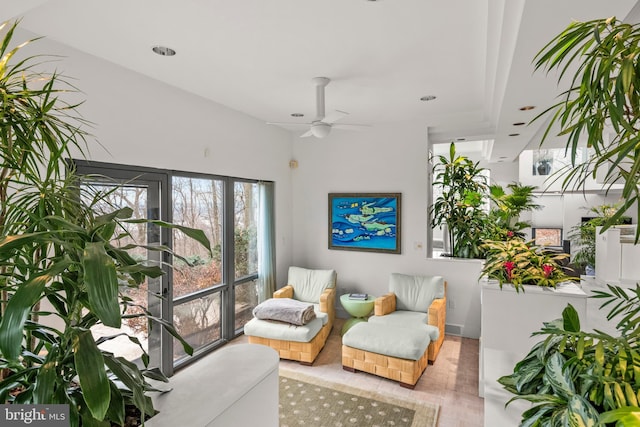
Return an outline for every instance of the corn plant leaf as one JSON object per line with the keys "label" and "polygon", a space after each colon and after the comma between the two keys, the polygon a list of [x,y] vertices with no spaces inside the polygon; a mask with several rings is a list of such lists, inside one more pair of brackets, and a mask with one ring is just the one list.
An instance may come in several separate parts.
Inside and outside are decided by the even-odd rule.
{"label": "corn plant leaf", "polygon": [[624,406],[626,407],[619,408],[609,411],[600,414],[599,421],[602,425],[612,423],[619,423],[615,425],[628,426],[635,426],[640,425],[640,408],[638,407]]}
{"label": "corn plant leaf", "polygon": [[120,328],[121,324],[121,317],[118,296],[118,283],[115,265],[112,259],[106,252],[103,244],[96,242],[88,242],[85,247],[84,254],[82,262],[85,274],[85,280],[89,301],[91,311],[107,326],[116,328]]}
{"label": "corn plant leaf", "polygon": [[145,394],[145,381],[140,371],[136,365],[123,358],[105,354],[104,359],[106,364],[113,374],[117,378],[131,391],[134,405],[144,414],[153,415],[154,411],[152,403]]}
{"label": "corn plant leaf", "polygon": [[7,304],[4,314],[0,323],[0,351],[5,359],[16,361],[20,355],[21,351],[21,345],[23,338],[23,329],[32,307],[41,299],[43,291],[47,283],[51,281],[59,274],[71,264],[68,260],[64,260],[55,264],[49,269],[31,279],[26,283],[19,286]]}
{"label": "corn plant leaf", "polygon": [[90,331],[85,330],[75,332],[73,339],[73,344],[74,360],[76,367],[81,388],[83,392],[84,399],[91,414],[97,420],[103,420],[110,404],[110,387],[104,364],[104,358],[97,346]]}
{"label": "corn plant leaf", "polygon": [[45,361],[38,371],[34,388],[33,398],[34,404],[44,404],[53,402],[53,397],[57,374],[56,369],[56,364],[58,352],[57,346],[52,346],[52,348],[49,352]]}
{"label": "corn plant leaf", "polygon": [[117,421],[120,425],[125,425],[125,406],[124,399],[121,392],[114,383],[110,380],[111,398],[109,408],[107,412],[107,417],[108,419]]}
{"label": "corn plant leaf", "polygon": [[202,245],[211,253],[211,249],[210,242],[203,230],[187,227],[158,220],[142,219],[133,219],[129,220],[125,220],[122,222],[131,223],[148,223],[171,229],[175,229],[179,230],[189,237],[200,243]]}

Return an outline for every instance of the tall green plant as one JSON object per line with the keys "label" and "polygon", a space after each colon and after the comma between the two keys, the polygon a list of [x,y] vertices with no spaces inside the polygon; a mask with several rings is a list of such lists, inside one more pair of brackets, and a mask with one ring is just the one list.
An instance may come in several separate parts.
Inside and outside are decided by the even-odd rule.
{"label": "tall green plant", "polygon": [[[210,249],[205,235],[200,231],[156,221],[130,219],[133,213],[127,208],[97,213],[96,206],[104,205],[105,195],[86,186],[80,186],[78,178],[64,159],[85,151],[88,134],[82,128],[87,124],[77,113],[75,104],[66,103],[63,97],[74,90],[56,74],[44,74],[36,71],[42,58],[33,56],[11,63],[12,58],[32,41],[10,47],[17,24],[4,23],[0,28],[4,33],[0,51],[0,286],[3,295],[0,316],[0,402],[19,403],[57,403],[69,405],[72,426],[111,426],[110,421],[124,424],[125,404],[133,404],[144,414],[153,415],[154,408],[146,392],[154,389],[145,378],[166,379],[158,369],[148,369],[149,357],[141,346],[144,369],[97,346],[117,336],[93,339],[90,328],[98,324],[118,328],[125,317],[144,317],[168,331],[183,342],[187,351],[192,351],[170,324],[153,316],[147,311],[131,313],[132,301],[121,292],[122,286],[137,287],[147,279],[163,275],[161,266],[135,260],[128,252],[134,245],[122,246],[117,243],[126,236],[125,222],[148,222],[161,226],[178,228]],[[166,246],[149,246],[148,250],[171,252]],[[52,308],[43,312],[41,302],[47,300]],[[128,339],[140,346],[135,336]]]}
{"label": "tall green plant", "polygon": [[[596,228],[607,224],[617,209],[615,205],[609,205],[608,204],[592,207],[589,211],[597,216],[583,223],[575,225],[569,230],[568,237],[571,242],[576,248],[572,255],[572,262],[577,265],[584,267],[588,266],[595,267],[596,255]],[[621,217],[618,221],[612,221],[612,225],[621,224],[623,219]]]}
{"label": "tall green plant", "polygon": [[520,220],[520,215],[524,212],[540,209],[541,206],[535,203],[535,196],[532,192],[538,187],[525,185],[515,182],[507,185],[508,193],[502,185],[495,184],[489,186],[489,195],[493,205],[489,212],[489,215],[483,235],[485,240],[505,240],[512,237],[525,237],[521,230],[531,226],[528,222]]}
{"label": "tall green plant", "polygon": [[448,235],[443,237],[448,239],[454,257],[469,258],[477,258],[481,256],[481,233],[483,229],[486,215],[482,209],[487,190],[486,177],[482,174],[484,169],[466,157],[456,154],[455,143],[450,143],[449,158],[442,156],[438,157],[439,162],[433,166],[434,179],[433,186],[441,186],[443,192],[433,203],[430,210],[432,227],[437,227],[447,224]]}
{"label": "tall green plant", "polygon": [[[604,177],[607,188],[616,183],[623,184],[621,205],[605,224],[605,228],[614,224],[634,205],[640,214],[640,103],[640,24],[625,24],[613,17],[585,22],[574,22],[545,46],[535,58],[535,69],[558,70],[561,81],[568,72],[575,70],[569,89],[562,94],[560,101],[540,115],[553,112],[543,140],[557,124],[560,128],[560,135],[566,137],[566,147],[571,159],[571,166],[562,183],[564,189],[583,188],[587,179],[598,174]],[[583,140],[595,153],[583,164],[578,157],[578,148],[583,145]],[[636,241],[640,240],[640,228],[636,228]]]}

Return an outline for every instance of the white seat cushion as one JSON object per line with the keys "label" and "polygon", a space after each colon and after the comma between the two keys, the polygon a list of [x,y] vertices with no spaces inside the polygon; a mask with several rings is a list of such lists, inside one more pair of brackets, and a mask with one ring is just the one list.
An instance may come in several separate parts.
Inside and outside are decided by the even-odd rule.
{"label": "white seat cushion", "polygon": [[293,298],[300,301],[318,304],[322,293],[328,288],[334,288],[336,281],[336,274],[335,270],[325,270],[307,269],[293,266],[289,268],[287,284],[291,285],[294,290]]}
{"label": "white seat cushion", "polygon": [[426,330],[427,324],[424,329],[418,328],[406,328],[395,326],[362,322],[351,327],[345,334],[342,339],[345,346],[383,355],[412,360],[418,360],[424,355],[431,340],[429,334]]}
{"label": "white seat cushion", "polygon": [[422,330],[426,330],[432,341],[436,341],[439,336],[439,329],[435,326],[427,324],[428,318],[427,313],[404,311],[396,311],[383,316],[371,316],[368,320],[369,323],[380,325],[384,325],[408,328],[418,328]]}
{"label": "white seat cushion", "polygon": [[300,326],[275,321],[263,320],[254,318],[245,324],[244,329],[245,335],[278,340],[302,342],[310,342],[316,336],[323,326],[323,319],[316,318],[304,325]]}
{"label": "white seat cushion", "polygon": [[396,310],[416,311],[427,313],[429,308],[434,299],[444,297],[444,279],[440,276],[424,276],[406,275],[398,273],[392,273],[390,277],[389,286],[389,291],[396,295]]}

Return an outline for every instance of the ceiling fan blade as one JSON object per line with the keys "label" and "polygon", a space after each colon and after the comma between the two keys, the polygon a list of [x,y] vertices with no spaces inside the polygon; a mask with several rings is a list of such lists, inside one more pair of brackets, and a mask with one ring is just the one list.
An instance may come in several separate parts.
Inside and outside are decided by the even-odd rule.
{"label": "ceiling fan blade", "polygon": [[266,124],[271,125],[278,125],[297,126],[308,126],[312,124],[312,123],[292,122],[266,122]]}
{"label": "ceiling fan blade", "polygon": [[349,113],[343,111],[337,110],[335,110],[325,116],[322,120],[322,122],[327,123],[333,123],[347,116]]}
{"label": "ceiling fan blade", "polygon": [[303,138],[304,138],[313,136],[312,132],[313,131],[309,130],[308,131],[301,135],[299,136]]}
{"label": "ceiling fan blade", "polygon": [[340,123],[338,124],[332,125],[332,128],[338,129],[349,130],[364,130],[372,127],[371,125],[355,124]]}

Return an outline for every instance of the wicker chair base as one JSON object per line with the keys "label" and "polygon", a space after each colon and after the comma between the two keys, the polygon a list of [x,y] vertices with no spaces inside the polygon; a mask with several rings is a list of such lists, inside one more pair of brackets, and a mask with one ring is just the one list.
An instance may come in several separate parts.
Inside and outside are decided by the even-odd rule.
{"label": "wicker chair base", "polygon": [[323,326],[315,337],[310,342],[301,342],[272,339],[255,336],[248,336],[248,343],[265,345],[270,347],[277,351],[281,359],[285,359],[298,361],[304,364],[312,364],[315,360],[317,356],[324,346],[332,328],[332,322],[329,322]]}
{"label": "wicker chair base", "polygon": [[419,360],[411,360],[398,358],[370,352],[342,345],[342,364],[344,369],[350,371],[362,371],[393,380],[399,381],[401,386],[413,389],[428,364],[428,349]]}

